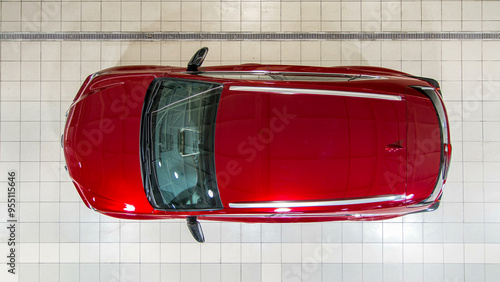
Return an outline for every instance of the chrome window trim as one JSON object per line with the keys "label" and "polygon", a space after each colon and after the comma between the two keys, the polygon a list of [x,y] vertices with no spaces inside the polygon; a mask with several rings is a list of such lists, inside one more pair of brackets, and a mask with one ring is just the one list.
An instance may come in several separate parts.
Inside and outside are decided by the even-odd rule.
{"label": "chrome window trim", "polygon": [[272,72],[269,74],[273,74],[285,76],[292,76],[296,75],[301,76],[330,76],[347,77],[351,79],[385,79],[385,77],[371,75],[359,74],[355,74],[335,73],[326,73],[306,72]]}
{"label": "chrome window trim", "polygon": [[321,217],[370,217],[381,216],[396,215],[400,216],[402,214],[398,212],[388,213],[382,213],[378,214],[374,213],[353,213],[352,211],[349,213],[340,213],[336,212],[328,213],[301,213],[287,212],[265,213],[241,214],[218,214],[202,215],[198,215],[198,218],[201,219],[205,217],[209,218],[212,217],[223,217],[236,218],[263,218],[270,217],[268,218],[298,217],[302,218]]}
{"label": "chrome window trim", "polygon": [[183,73],[190,74],[194,74],[198,75],[211,74],[232,75],[266,75],[271,74],[271,72],[267,70],[254,70],[250,71],[206,71],[190,72],[188,71]]}
{"label": "chrome window trim", "polygon": [[[275,213],[234,214],[218,214],[202,215],[198,215],[198,219],[209,218],[267,218],[310,218],[333,217],[338,217],[340,218],[345,217],[366,218],[370,217],[393,216],[401,216],[414,213],[412,212],[403,214],[399,212],[374,213],[334,213],[336,212],[328,213],[305,213],[283,212]],[[420,212],[427,212],[428,210],[417,211]]]}
{"label": "chrome window trim", "polygon": [[281,94],[301,94],[324,95],[339,96],[346,97],[365,98],[385,100],[394,101],[402,101],[402,96],[393,95],[359,92],[342,91],[328,90],[310,89],[292,88],[268,87],[241,86],[230,86],[228,90],[237,91],[262,92],[267,92]]}
{"label": "chrome window trim", "polygon": [[[267,75],[270,79],[274,80],[297,81],[303,81],[301,80],[287,80],[285,76],[303,76],[306,78],[307,76],[330,77],[343,77],[350,78],[345,81],[356,80],[382,79],[386,79],[385,77],[372,75],[360,74],[333,73],[307,72],[289,72],[261,70],[253,70],[249,71],[195,71],[197,72],[190,71],[182,72],[188,74],[192,74],[205,76],[216,75]],[[328,82],[326,81],[320,81],[323,82]]]}
{"label": "chrome window trim", "polygon": [[279,213],[274,213],[276,214],[270,213],[255,213],[251,214],[208,214],[200,215],[196,216],[200,219],[201,219],[204,217],[230,217],[241,218],[245,217],[264,218],[269,217],[275,215],[279,215]]}
{"label": "chrome window trim", "polygon": [[333,206],[352,205],[374,203],[404,200],[406,196],[400,195],[385,195],[383,196],[371,197],[351,199],[339,200],[328,200],[306,201],[274,201],[252,202],[247,202],[229,203],[229,208],[291,208],[312,207]]}

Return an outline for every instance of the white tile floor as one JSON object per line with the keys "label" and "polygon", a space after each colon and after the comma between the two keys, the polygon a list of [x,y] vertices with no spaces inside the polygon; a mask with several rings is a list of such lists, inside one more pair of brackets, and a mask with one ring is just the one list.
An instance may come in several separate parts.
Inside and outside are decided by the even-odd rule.
{"label": "white tile floor", "polygon": [[[0,192],[0,281],[354,281],[500,281],[500,51],[500,40],[366,41],[133,41],[0,41],[0,142],[0,179],[4,192]],[[205,65],[253,62],[316,65],[364,65],[383,66],[438,79],[441,83],[450,118],[454,151],[448,183],[441,207],[434,213],[413,215],[384,222],[347,222],[281,225],[204,222],[203,226],[207,240],[205,244],[194,243],[182,221],[125,221],[102,216],[89,210],[82,204],[63,167],[60,139],[65,112],[84,78],[92,72],[115,65],[142,64],[185,65],[193,52],[203,45],[211,49]],[[355,32],[366,31],[473,31],[484,32],[500,30],[500,2],[492,1],[174,1],[167,2],[100,1],[1,1],[1,32],[45,32],[212,31],[292,32],[329,31]],[[16,170],[18,192],[17,275],[7,274],[7,171]]]}

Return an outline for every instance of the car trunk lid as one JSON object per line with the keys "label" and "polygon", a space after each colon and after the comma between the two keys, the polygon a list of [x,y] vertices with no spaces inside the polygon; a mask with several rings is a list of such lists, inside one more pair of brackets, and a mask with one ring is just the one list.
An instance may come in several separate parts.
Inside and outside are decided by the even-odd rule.
{"label": "car trunk lid", "polygon": [[[407,149],[408,168],[407,179],[408,185],[407,189],[408,199],[408,204],[415,204],[427,199],[433,193],[436,188],[438,193],[442,187],[436,187],[437,179],[440,171],[441,155],[441,141],[441,134],[448,134],[448,132],[441,132],[439,124],[438,114],[431,100],[421,92],[416,89],[411,87],[407,87],[407,118],[408,122],[407,131],[408,144]],[[435,199],[430,199],[431,202]]]}

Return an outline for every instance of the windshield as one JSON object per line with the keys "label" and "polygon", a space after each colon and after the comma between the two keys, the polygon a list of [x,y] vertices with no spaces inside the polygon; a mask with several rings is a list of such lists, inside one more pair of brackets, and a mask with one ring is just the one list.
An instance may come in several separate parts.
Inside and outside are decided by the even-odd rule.
{"label": "windshield", "polygon": [[170,79],[156,79],[148,91],[143,112],[141,135],[143,181],[149,199],[152,205],[160,209],[175,209],[190,210],[222,208],[217,186],[215,174],[214,147],[215,123],[218,103],[223,85],[192,80]]}

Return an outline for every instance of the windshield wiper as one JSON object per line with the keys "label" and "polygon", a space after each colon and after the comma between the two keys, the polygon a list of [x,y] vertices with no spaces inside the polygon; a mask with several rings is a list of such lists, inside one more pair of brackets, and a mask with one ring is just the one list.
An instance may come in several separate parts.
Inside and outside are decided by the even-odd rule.
{"label": "windshield wiper", "polygon": [[161,84],[157,82],[152,82],[155,83],[150,86],[147,92],[143,107],[141,120],[140,143],[140,156],[143,184],[147,198],[152,202],[156,203],[157,196],[153,187],[152,178],[153,170],[151,162],[152,159],[151,154],[152,149],[151,146],[152,142],[151,131],[151,115],[150,111],[154,100],[154,96],[156,96],[158,92],[159,88]]}

